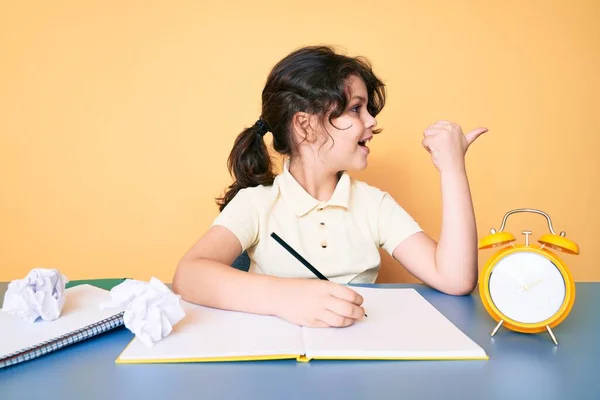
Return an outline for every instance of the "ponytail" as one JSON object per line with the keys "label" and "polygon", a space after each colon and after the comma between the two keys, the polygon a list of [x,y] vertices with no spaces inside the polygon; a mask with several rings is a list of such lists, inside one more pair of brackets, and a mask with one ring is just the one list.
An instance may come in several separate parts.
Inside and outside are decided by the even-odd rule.
{"label": "ponytail", "polygon": [[234,145],[228,159],[228,169],[230,174],[234,178],[234,182],[229,186],[223,197],[217,199],[217,203],[221,212],[241,189],[263,185],[270,186],[274,180],[274,175],[272,171],[272,163],[265,143],[263,137],[270,129],[261,117],[253,126],[242,131],[235,140]]}

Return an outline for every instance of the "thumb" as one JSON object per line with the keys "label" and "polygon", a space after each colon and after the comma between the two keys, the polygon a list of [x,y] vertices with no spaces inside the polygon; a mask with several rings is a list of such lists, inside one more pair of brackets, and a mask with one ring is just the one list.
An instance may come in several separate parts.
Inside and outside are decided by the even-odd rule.
{"label": "thumb", "polygon": [[486,128],[478,128],[473,130],[466,134],[465,135],[466,138],[469,145],[473,143],[480,135],[488,131],[488,129]]}

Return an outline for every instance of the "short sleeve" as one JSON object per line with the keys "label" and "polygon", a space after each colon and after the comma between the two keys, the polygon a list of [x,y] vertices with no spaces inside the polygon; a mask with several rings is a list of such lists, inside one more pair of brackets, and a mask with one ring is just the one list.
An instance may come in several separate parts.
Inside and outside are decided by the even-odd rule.
{"label": "short sleeve", "polygon": [[257,242],[259,227],[259,214],[254,202],[252,200],[251,192],[247,189],[241,189],[214,220],[211,226],[219,225],[229,229],[238,239],[241,245],[243,252],[251,247]]}
{"label": "short sleeve", "polygon": [[403,240],[416,233],[423,230],[410,214],[400,206],[388,193],[384,193],[380,205],[378,220],[378,225],[380,246],[389,254],[392,256],[395,249]]}

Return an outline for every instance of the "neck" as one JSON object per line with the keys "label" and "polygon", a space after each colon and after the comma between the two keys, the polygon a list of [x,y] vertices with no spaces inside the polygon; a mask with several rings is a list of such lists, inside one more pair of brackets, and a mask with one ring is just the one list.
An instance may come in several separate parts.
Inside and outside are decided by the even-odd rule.
{"label": "neck", "polygon": [[316,162],[312,163],[303,162],[303,159],[295,158],[290,161],[289,168],[289,172],[300,185],[314,198],[320,201],[328,201],[334,193],[337,184],[339,180],[340,174],[336,172],[329,171],[321,164]]}

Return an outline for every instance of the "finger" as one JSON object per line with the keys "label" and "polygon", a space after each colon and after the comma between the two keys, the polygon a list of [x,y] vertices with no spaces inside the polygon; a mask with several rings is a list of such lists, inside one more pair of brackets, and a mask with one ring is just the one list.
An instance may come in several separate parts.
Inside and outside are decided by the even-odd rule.
{"label": "finger", "polygon": [[466,134],[465,135],[466,138],[469,145],[475,141],[480,135],[488,131],[488,129],[486,128],[478,128],[473,130]]}
{"label": "finger", "polygon": [[306,326],[314,328],[325,328],[330,327],[330,325],[318,319],[314,319],[309,323],[302,326]]}
{"label": "finger", "polygon": [[327,309],[323,309],[323,310],[317,318],[328,326],[333,327],[345,327],[354,324],[356,320],[354,319],[341,316]]}
{"label": "finger", "polygon": [[338,315],[349,318],[355,319],[359,319],[363,317],[365,313],[363,308],[352,303],[335,297],[330,297],[324,307]]}
{"label": "finger", "polygon": [[363,301],[362,296],[355,291],[346,286],[338,284],[332,285],[329,293],[333,296],[346,301],[350,302],[357,305],[361,305]]}
{"label": "finger", "polygon": [[446,128],[442,126],[431,126],[433,127],[428,127],[424,132],[424,136],[432,136],[437,134],[449,132],[449,129]]}
{"label": "finger", "polygon": [[431,147],[432,141],[431,137],[425,137],[422,142],[423,147],[429,152],[433,151],[432,150]]}

